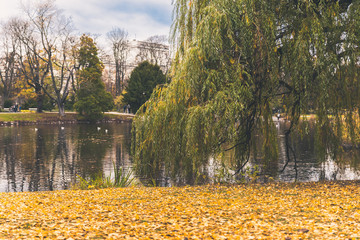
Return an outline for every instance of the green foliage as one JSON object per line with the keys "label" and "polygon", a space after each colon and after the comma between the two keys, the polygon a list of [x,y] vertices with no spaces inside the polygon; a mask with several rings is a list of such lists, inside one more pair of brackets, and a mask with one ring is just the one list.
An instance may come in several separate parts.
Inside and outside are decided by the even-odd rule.
{"label": "green foliage", "polygon": [[121,95],[117,96],[114,100],[114,103],[117,111],[122,111],[125,104],[123,101],[123,95]]}
{"label": "green foliage", "polygon": [[28,110],[30,108],[35,108],[37,107],[37,103],[36,99],[30,98],[28,99],[26,99],[22,105],[23,106],[21,106],[23,110]]}
{"label": "green foliage", "polygon": [[132,112],[135,112],[149,99],[155,87],[160,84],[164,84],[166,80],[165,76],[162,72],[159,66],[151,64],[146,61],[141,63],[135,68],[131,74],[125,94],[123,94],[124,97],[122,101],[125,103],[130,104]]}
{"label": "green foliage", "polygon": [[70,111],[74,110],[74,105],[76,101],[76,97],[75,94],[71,94],[67,99],[65,103],[65,110],[69,110]]}
{"label": "green foliage", "polygon": [[[357,116],[360,109],[360,93],[359,62],[360,50],[357,44],[360,40],[360,2],[354,1],[351,5],[334,1],[300,1],[226,0],[203,1],[176,0],[175,5],[174,40],[178,49],[173,63],[171,83],[162,89],[157,89],[139,111],[134,120],[132,148],[138,171],[151,177],[165,169],[175,180],[182,176],[191,184],[210,159],[223,160],[220,156],[227,151],[233,151],[236,156],[225,164],[238,174],[256,147],[253,140],[255,134],[261,134],[263,138],[263,165],[277,158],[276,133],[272,115],[272,108],[281,105],[290,121],[289,127],[285,133],[288,149],[290,145],[289,134],[298,128],[300,114],[313,110],[317,116],[317,142],[322,146],[324,159],[329,152],[334,156],[339,148],[337,139],[341,136],[343,121],[334,121],[355,112]],[[359,129],[355,130],[349,123],[344,130],[359,133]],[[334,114],[337,118],[329,118],[328,113]]]}
{"label": "green foliage", "polygon": [[9,99],[6,99],[4,102],[4,108],[11,108],[9,107],[13,106],[13,101]]}
{"label": "green foliage", "polygon": [[[38,104],[37,99],[33,98],[29,98],[25,100],[25,101],[21,106],[21,108],[25,110],[31,108],[37,108],[38,106]],[[42,109],[44,110],[51,111],[54,107],[54,102],[51,98],[46,95],[44,95],[43,98],[43,105]]]}
{"label": "green foliage", "polygon": [[104,112],[112,109],[114,105],[112,97],[110,93],[106,92],[104,84],[101,79],[103,67],[102,63],[97,55],[97,49],[93,39],[85,35],[81,36],[81,42],[79,52],[79,60],[80,68],[79,75],[80,87],[77,93],[77,100],[73,107],[86,119],[92,121],[98,120],[102,118]]}
{"label": "green foliage", "polygon": [[83,177],[78,176],[79,180],[79,182],[72,187],[75,189],[79,189],[83,190],[96,189],[120,187],[127,187],[131,185],[134,181],[134,178],[131,171],[126,172],[120,167],[121,168],[116,168],[114,163],[114,177],[110,176],[106,177],[102,174],[94,178],[87,179],[81,178]]}

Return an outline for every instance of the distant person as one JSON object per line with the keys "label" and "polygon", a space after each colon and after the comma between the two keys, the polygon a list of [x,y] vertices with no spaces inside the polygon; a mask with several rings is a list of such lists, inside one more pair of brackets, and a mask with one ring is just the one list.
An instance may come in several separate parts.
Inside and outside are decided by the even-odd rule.
{"label": "distant person", "polygon": [[130,109],[131,111],[130,105],[129,103],[127,106],[127,112],[130,113],[131,112]]}
{"label": "distant person", "polygon": [[125,104],[123,108],[123,112],[126,113],[127,111],[127,105]]}

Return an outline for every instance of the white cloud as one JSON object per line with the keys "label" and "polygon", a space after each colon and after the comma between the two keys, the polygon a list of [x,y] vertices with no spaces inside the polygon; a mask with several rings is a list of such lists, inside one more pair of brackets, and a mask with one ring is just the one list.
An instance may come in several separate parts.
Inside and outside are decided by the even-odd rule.
{"label": "white cloud", "polygon": [[166,22],[158,20],[160,16],[156,16],[150,12],[147,12],[140,8],[140,6],[151,6],[154,8],[160,8],[166,19],[166,16],[171,16],[171,0],[139,0],[130,2],[126,0],[117,1],[111,0],[104,0],[100,1],[96,0],[89,0],[85,2],[78,0],[63,0],[58,2],[59,7],[65,10],[65,13],[71,15],[77,28],[81,32],[90,32],[104,35],[114,27],[118,27],[126,29],[129,33],[130,38],[144,39],[152,35],[169,35],[170,19]]}
{"label": "white cloud", "polygon": [[[104,35],[114,27],[119,27],[127,30],[130,38],[135,38],[142,40],[153,35],[169,35],[172,8],[171,4],[171,0],[57,0],[56,3],[59,8],[64,10],[64,14],[72,17],[75,26],[79,33],[89,32],[90,33]],[[10,17],[21,14],[20,5],[20,0],[0,0],[0,18],[3,22]],[[32,2],[37,2],[37,0],[30,0]],[[26,2],[29,0],[22,0]]]}
{"label": "white cloud", "polygon": [[20,0],[11,0],[13,1],[5,0],[0,0],[0,19],[1,21],[5,21],[11,17],[15,16],[20,15]]}

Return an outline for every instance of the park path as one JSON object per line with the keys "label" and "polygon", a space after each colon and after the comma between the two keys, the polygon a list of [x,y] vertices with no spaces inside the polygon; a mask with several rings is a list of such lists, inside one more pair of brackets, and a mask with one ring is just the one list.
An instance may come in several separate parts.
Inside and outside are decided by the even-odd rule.
{"label": "park path", "polygon": [[134,117],[135,115],[136,114],[129,113],[115,112],[104,112],[107,114],[111,114],[125,116]]}

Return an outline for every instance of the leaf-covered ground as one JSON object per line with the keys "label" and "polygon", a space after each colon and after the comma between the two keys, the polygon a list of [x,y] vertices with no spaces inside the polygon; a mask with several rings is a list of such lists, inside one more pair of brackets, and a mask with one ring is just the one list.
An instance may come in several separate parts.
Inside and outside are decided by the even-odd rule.
{"label": "leaf-covered ground", "polygon": [[336,183],[278,184],[261,185],[211,186],[172,188],[131,188],[77,191],[64,191],[29,193],[0,193],[0,239],[37,239],[41,238],[64,239],[251,239],[360,239],[360,182]]}

